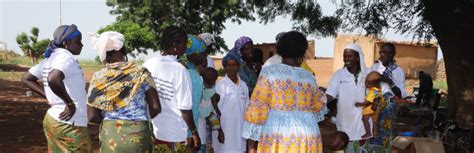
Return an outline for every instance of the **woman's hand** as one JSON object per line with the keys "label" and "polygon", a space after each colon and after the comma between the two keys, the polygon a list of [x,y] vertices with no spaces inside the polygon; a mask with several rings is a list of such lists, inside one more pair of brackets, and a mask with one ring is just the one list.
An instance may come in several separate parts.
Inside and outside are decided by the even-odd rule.
{"label": "woman's hand", "polygon": [[72,103],[68,103],[65,108],[63,112],[61,112],[59,118],[60,120],[69,121],[72,117],[74,114],[76,110],[75,104],[71,102]]}

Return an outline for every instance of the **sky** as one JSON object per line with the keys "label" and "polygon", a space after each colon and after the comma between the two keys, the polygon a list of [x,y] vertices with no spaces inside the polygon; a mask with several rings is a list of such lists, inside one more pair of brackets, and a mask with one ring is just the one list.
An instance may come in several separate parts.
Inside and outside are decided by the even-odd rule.
{"label": "sky", "polygon": [[[0,0],[0,41],[7,43],[7,49],[22,53],[15,40],[16,36],[22,32],[30,33],[31,28],[34,26],[40,28],[39,38],[43,39],[47,38],[52,39],[52,35],[56,27],[60,26],[60,5],[59,0]],[[62,0],[61,3],[62,8],[61,13],[62,24],[76,24],[83,35],[82,41],[84,45],[81,55],[77,57],[81,59],[94,59],[97,55],[95,50],[91,48],[91,44],[86,32],[95,32],[99,29],[108,25],[115,21],[115,17],[108,12],[113,8],[106,6],[105,0]],[[281,17],[277,17],[273,23],[261,24],[257,21],[244,21],[240,24],[229,22],[223,23],[226,27],[220,36],[224,39],[228,47],[232,48],[234,41],[241,36],[248,36],[252,38],[255,43],[271,43],[275,41],[275,35],[283,31],[289,31],[292,27],[292,22],[289,18]],[[322,37],[308,36],[308,39],[315,39],[315,56],[322,57],[333,57],[334,37]],[[321,6],[324,15],[333,15],[337,6],[328,0],[317,1]],[[395,34],[390,29],[383,37],[387,39],[401,41],[411,41],[411,36]],[[146,59],[154,55],[150,54],[142,58]],[[442,58],[442,54],[438,52],[438,58]]]}

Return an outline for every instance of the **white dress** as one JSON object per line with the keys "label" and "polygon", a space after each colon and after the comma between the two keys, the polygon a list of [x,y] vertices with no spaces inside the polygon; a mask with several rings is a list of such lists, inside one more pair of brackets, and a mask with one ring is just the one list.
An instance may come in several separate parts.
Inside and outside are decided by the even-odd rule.
{"label": "white dress", "polygon": [[245,107],[248,101],[249,101],[248,88],[244,82],[239,79],[238,83],[236,84],[230,80],[226,74],[224,79],[217,82],[216,87],[216,91],[220,96],[220,100],[218,106],[222,114],[220,118],[221,122],[221,127],[223,130],[225,138],[224,144],[219,143],[218,138],[217,140],[218,132],[213,130],[213,146],[216,153],[231,153],[235,152],[241,153],[246,151],[246,140],[242,136],[242,132],[244,120],[243,116]]}

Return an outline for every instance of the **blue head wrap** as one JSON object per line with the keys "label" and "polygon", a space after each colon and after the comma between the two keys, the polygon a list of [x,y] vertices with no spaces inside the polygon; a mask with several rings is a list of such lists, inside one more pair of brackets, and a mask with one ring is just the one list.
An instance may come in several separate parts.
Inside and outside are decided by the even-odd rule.
{"label": "blue head wrap", "polygon": [[49,44],[44,54],[45,57],[48,58],[50,57],[54,49],[55,49],[59,46],[61,46],[64,41],[72,40],[73,39],[81,35],[81,32],[78,30],[76,25],[72,24],[73,25],[64,25],[57,27],[53,35],[53,39]]}
{"label": "blue head wrap", "polygon": [[205,51],[206,47],[206,45],[204,41],[197,36],[189,34],[187,36],[188,39],[187,40],[186,48],[187,47],[185,51],[185,55],[190,55],[194,53],[201,53]]}
{"label": "blue head wrap", "polygon": [[232,53],[228,53],[222,60],[222,66],[225,67],[226,63],[230,60],[234,60],[239,64],[241,64],[241,61],[239,57],[233,53],[231,52]]}

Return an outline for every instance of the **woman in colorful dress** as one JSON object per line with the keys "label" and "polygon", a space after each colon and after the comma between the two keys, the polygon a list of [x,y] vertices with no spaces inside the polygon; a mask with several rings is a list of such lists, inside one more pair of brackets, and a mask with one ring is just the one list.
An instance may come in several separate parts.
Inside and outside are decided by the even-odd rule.
{"label": "woman in colorful dress", "polygon": [[[23,80],[28,87],[46,97],[50,106],[43,120],[43,128],[47,140],[48,148],[48,152],[91,152],[90,137],[87,128],[86,95],[86,84],[83,73],[78,61],[74,56],[80,54],[83,46],[81,42],[82,38],[82,34],[74,24],[60,26],[54,31],[53,39],[45,52],[45,60],[31,68]],[[44,90],[36,82],[35,78],[43,80]]]}
{"label": "woman in colorful dress", "polygon": [[[319,121],[323,120],[327,110],[323,96],[325,96],[319,90],[315,78],[311,73],[300,67],[303,61],[304,55],[308,46],[306,38],[301,32],[291,31],[281,37],[277,44],[277,53],[283,57],[282,63],[270,65],[262,69],[261,73],[258,79],[256,87],[250,101],[245,110],[245,119],[242,136],[248,140],[249,152],[322,152],[323,146],[318,124]],[[255,142],[258,141],[258,149]]]}
{"label": "woman in colorful dress", "polygon": [[220,153],[242,153],[246,151],[246,140],[242,136],[242,128],[244,121],[243,117],[244,115],[244,109],[249,99],[248,93],[248,89],[245,83],[240,78],[238,74],[239,68],[241,64],[240,58],[232,53],[228,53],[222,60],[222,64],[224,67],[226,74],[223,80],[218,81],[215,88],[217,93],[220,97],[219,101],[217,105],[221,113],[220,120],[222,130],[225,137],[218,131],[213,131],[212,135],[213,139],[213,143],[214,151]]}
{"label": "woman in colorful dress", "polygon": [[154,81],[150,73],[146,69],[131,62],[127,62],[126,54],[124,46],[125,41],[124,36],[120,33],[112,31],[102,32],[98,37],[96,34],[90,34],[93,46],[98,50],[100,60],[105,64],[105,68],[95,73],[90,83],[88,101],[88,114],[90,123],[101,124],[100,133],[100,152],[151,152],[152,147],[151,142],[151,133],[150,120],[160,112],[160,106]]}
{"label": "woman in colorful dress", "polygon": [[245,83],[248,87],[249,91],[249,97],[253,92],[253,90],[255,87],[258,75],[256,74],[254,69],[253,68],[252,54],[253,48],[253,42],[251,38],[244,36],[242,36],[236,40],[234,46],[231,50],[230,53],[231,53],[237,56],[241,62],[238,74],[240,79],[245,82]]}

